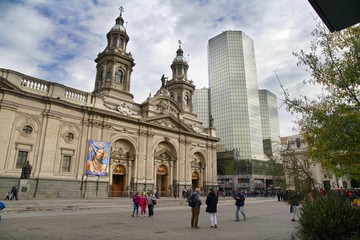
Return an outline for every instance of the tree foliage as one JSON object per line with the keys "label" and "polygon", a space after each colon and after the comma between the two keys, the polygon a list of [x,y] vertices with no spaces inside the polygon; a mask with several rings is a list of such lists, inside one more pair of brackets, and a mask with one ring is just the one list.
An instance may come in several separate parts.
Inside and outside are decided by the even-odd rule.
{"label": "tree foliage", "polygon": [[301,132],[305,137],[308,143],[308,153],[311,158],[322,165],[326,169],[331,172],[340,176],[347,174],[356,179],[360,179],[360,26],[359,24],[339,32],[331,33],[322,25],[318,24],[317,28],[312,33],[314,39],[311,44],[310,52],[301,51],[293,54],[298,58],[298,65],[304,65],[310,73],[311,79],[304,81],[304,84],[314,84],[322,86],[322,93],[317,95],[315,99],[311,99],[306,96],[301,96],[297,98],[291,98],[286,90],[284,90],[285,98],[285,103],[289,111],[293,113],[300,113],[302,117],[298,122]]}
{"label": "tree foliage", "polygon": [[288,184],[287,188],[294,188],[296,192],[301,192],[299,193],[305,194],[311,191],[316,189],[316,185],[315,180],[310,167],[313,163],[303,152],[299,152],[294,149],[287,149],[282,151],[282,155],[283,159],[282,159],[285,172],[286,172],[287,184]]}

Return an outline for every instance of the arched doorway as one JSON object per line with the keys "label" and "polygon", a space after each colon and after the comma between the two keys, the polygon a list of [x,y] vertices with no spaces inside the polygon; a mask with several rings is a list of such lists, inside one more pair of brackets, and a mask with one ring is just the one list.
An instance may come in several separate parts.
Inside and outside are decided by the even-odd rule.
{"label": "arched doorway", "polygon": [[192,175],[192,190],[196,190],[194,189],[199,188],[199,174],[197,172],[193,172]]}
{"label": "arched doorway", "polygon": [[205,176],[204,176],[206,164],[205,166],[205,159],[202,153],[197,152],[193,154],[191,162],[192,178],[192,185],[193,189],[198,188],[202,191],[203,189],[203,184],[204,180],[206,180]]}
{"label": "arched doorway", "polygon": [[176,157],[176,150],[173,145],[169,142],[167,138],[165,138],[165,141],[160,142],[154,150],[154,177],[155,175],[154,187],[161,196],[171,196],[173,193],[174,187],[176,184],[177,179],[175,179],[177,170],[177,167],[175,163],[177,158]]}
{"label": "arched doorway", "polygon": [[159,192],[161,196],[167,196],[168,194],[168,168],[164,165],[160,165],[157,167],[156,174],[156,181],[157,187],[156,185],[157,192]]}
{"label": "arched doorway", "polygon": [[116,165],[115,167],[114,165],[112,176],[112,187],[111,192],[113,197],[119,197],[123,196],[124,191],[126,190],[125,185],[126,187],[126,170],[124,166],[120,165]]}

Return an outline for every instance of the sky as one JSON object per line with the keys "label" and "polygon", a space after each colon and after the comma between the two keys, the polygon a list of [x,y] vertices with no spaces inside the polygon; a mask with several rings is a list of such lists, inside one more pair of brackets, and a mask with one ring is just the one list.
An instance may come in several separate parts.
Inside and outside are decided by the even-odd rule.
{"label": "sky", "polygon": [[318,90],[311,86],[304,85],[303,81],[311,77],[304,66],[297,66],[297,58],[291,53],[303,50],[308,51],[313,38],[311,33],[315,28],[317,15],[307,0],[135,0],[63,0],[59,1],[49,0],[0,0],[0,68],[10,69],[28,75],[48,81],[55,82],[83,91],[92,92],[94,88],[96,69],[95,57],[105,49],[107,42],[106,35],[115,24],[115,20],[120,14],[120,5],[125,9],[122,15],[130,40],[126,50],[131,52],[136,64],[133,70],[131,81],[131,90],[135,102],[140,103],[146,100],[150,92],[153,96],[161,85],[161,75],[171,76],[171,64],[176,55],[179,39],[189,65],[188,78],[193,80],[197,88],[208,87],[207,50],[208,40],[225,31],[232,30],[242,31],[254,41],[257,73],[259,89],[267,89],[278,97],[280,136],[287,136],[299,133],[295,122],[300,116],[290,114],[282,103],[283,95],[277,75],[292,98],[302,95],[313,96]]}

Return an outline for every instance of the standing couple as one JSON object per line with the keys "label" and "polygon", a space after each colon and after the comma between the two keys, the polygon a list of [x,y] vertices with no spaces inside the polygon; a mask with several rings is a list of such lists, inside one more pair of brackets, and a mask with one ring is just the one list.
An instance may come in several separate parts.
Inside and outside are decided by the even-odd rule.
{"label": "standing couple", "polygon": [[[217,228],[217,215],[216,217],[217,210],[218,198],[216,194],[213,189],[209,189],[205,204],[206,203],[207,206],[206,208],[206,212],[208,212],[210,217],[210,227],[213,228]],[[200,189],[196,188],[194,192],[192,194],[189,199],[189,204],[191,207],[192,212],[191,223],[191,227],[195,229],[198,229],[198,222],[201,204],[202,204],[200,196]],[[244,221],[246,220],[246,216],[244,212],[245,199],[245,195],[242,193],[240,189],[239,189],[235,197],[235,202],[236,208],[235,217],[236,217],[235,221],[239,221],[240,220],[239,215],[240,212],[243,217]],[[194,204],[191,204],[193,198],[194,200],[195,198]]]}
{"label": "standing couple", "polygon": [[[189,204],[191,207],[192,214],[191,221],[191,227],[195,229],[199,229],[198,222],[200,211],[200,207],[202,203],[200,195],[200,189],[196,188],[194,192],[192,194],[189,199]],[[205,202],[207,206],[206,208],[206,212],[208,212],[210,216],[210,227],[213,228],[217,228],[217,216],[216,218],[217,208],[218,198],[215,193],[213,189],[209,189],[207,197]],[[191,199],[194,199],[194,204],[190,204],[193,200]]]}

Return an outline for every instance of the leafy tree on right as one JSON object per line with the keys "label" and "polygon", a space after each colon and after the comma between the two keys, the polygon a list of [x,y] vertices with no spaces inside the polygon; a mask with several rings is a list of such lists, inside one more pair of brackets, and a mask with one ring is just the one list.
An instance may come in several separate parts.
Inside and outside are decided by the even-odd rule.
{"label": "leafy tree on right", "polygon": [[360,180],[360,24],[354,26],[338,32],[330,33],[323,25],[318,24],[317,28],[312,33],[314,39],[311,44],[310,52],[301,51],[293,54],[298,58],[298,65],[304,65],[311,74],[311,78],[305,81],[304,84],[310,84],[321,85],[323,90],[322,93],[317,95],[316,99],[311,99],[306,96],[301,96],[297,98],[291,98],[287,90],[281,85],[283,89],[285,97],[284,102],[291,113],[301,113],[301,118],[298,122],[301,132],[305,137],[308,144],[308,155],[314,161],[319,163],[327,170],[339,176],[347,174],[353,179]]}

